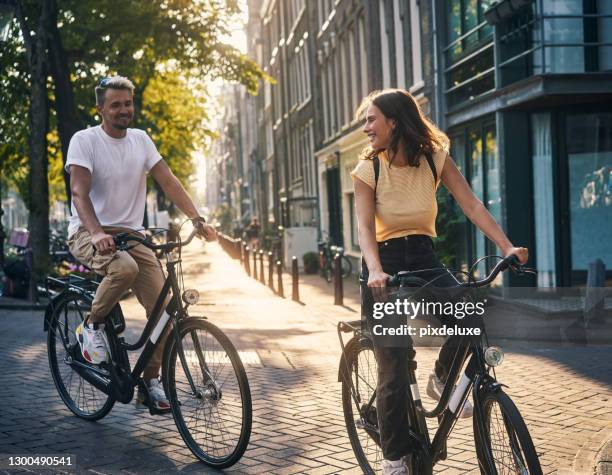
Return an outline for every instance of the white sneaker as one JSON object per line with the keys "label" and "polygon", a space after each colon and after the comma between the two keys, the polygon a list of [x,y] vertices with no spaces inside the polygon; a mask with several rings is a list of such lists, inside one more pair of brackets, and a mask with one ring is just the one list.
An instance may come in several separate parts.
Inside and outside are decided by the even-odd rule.
{"label": "white sneaker", "polygon": [[409,475],[408,467],[405,462],[404,458],[397,460],[393,461],[389,460],[382,460],[381,465],[383,475]]}
{"label": "white sneaker", "polygon": [[[436,376],[435,372],[432,372],[429,377],[429,379],[426,391],[427,395],[433,399],[439,401],[443,392],[445,384]],[[459,415],[460,418],[467,418],[472,417],[473,413],[473,406],[471,402],[468,397],[465,401],[462,409]],[[455,390],[456,386],[451,393],[451,397]]]}
{"label": "white sneaker", "polygon": [[147,406],[152,411],[156,413],[161,413],[169,411],[171,408],[163,387],[158,378],[153,378],[146,382],[148,393],[147,394],[139,388],[137,395],[137,403]]}
{"label": "white sneaker", "polygon": [[81,323],[75,330],[76,337],[80,347],[83,358],[88,362],[92,364],[98,364],[110,361],[109,344],[104,329],[104,324],[94,323],[87,324]]}

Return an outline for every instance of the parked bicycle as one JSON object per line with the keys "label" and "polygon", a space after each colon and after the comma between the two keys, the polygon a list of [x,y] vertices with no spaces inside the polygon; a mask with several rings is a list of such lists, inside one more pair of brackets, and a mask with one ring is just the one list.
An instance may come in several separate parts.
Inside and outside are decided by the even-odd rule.
{"label": "parked bicycle", "polygon": [[[119,304],[115,306],[105,326],[112,362],[94,366],[83,359],[75,333],[89,309],[98,284],[92,281],[74,276],[62,279],[48,277],[48,285],[57,285],[62,289],[52,300],[46,310],[44,327],[48,334],[48,356],[52,377],[62,400],[75,415],[88,420],[99,420],[109,413],[116,401],[131,403],[136,385],[148,395],[148,389],[142,378],[142,373],[157,346],[160,335],[170,330],[162,361],[162,381],[178,431],[186,444],[197,458],[211,467],[222,468],[231,466],[241,458],[249,442],[252,420],[251,394],[245,370],[236,350],[225,334],[204,317],[189,316],[188,307],[197,303],[199,295],[195,289],[183,289],[183,280],[180,250],[191,242],[196,234],[195,229],[186,241],[155,244],[140,236],[126,233],[118,234],[114,238],[117,250],[126,251],[135,245],[144,245],[155,251],[162,251],[166,259],[167,277],[154,309],[142,333],[136,342],[129,344],[121,334],[125,328],[125,320]],[[135,351],[145,347],[132,370],[127,351]],[[171,291],[172,298],[164,313],[163,304]]]}
{"label": "parked bicycle", "polygon": [[[541,466],[528,429],[516,406],[496,379],[494,367],[501,363],[504,354],[499,347],[488,346],[485,333],[483,338],[477,340],[465,338],[460,342],[439,402],[430,412],[422,406],[416,376],[416,361],[411,363],[409,373],[410,391],[406,393],[410,428],[405,437],[411,440],[414,451],[409,457],[408,463],[410,474],[421,475],[431,474],[436,463],[446,458],[446,442],[458,418],[465,400],[471,393],[474,403],[473,427],[476,452],[481,472],[486,475],[499,474],[542,474]],[[371,474],[379,472],[382,459],[376,407],[377,370],[372,336],[362,325],[362,320],[338,323],[338,334],[342,350],[338,379],[342,384],[342,404],[348,435],[357,460],[364,473]],[[461,288],[476,288],[489,285],[500,272],[509,268],[518,274],[535,273],[535,271],[521,266],[514,255],[501,260],[483,280],[475,280],[470,276],[468,282],[459,284]],[[399,272],[389,280],[388,287],[410,287],[421,288],[430,284],[413,272]],[[438,417],[438,428],[433,439],[430,440],[426,419]],[[455,391],[454,387],[464,363],[469,358],[466,369]],[[345,344],[342,333],[353,333],[353,337]]]}
{"label": "parked bicycle", "polygon": [[344,254],[344,250],[341,246],[330,245],[329,241],[318,241],[319,259],[319,272],[321,277],[325,279],[329,283],[331,283],[333,276],[334,255],[340,254],[341,264],[341,272],[342,278],[347,278],[352,272],[352,266],[351,262]]}

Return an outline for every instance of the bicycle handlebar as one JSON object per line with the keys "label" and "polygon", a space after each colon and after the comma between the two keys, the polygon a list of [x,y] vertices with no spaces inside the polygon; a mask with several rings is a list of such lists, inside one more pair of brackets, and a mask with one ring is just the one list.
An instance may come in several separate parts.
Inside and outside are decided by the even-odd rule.
{"label": "bicycle handlebar", "polygon": [[[536,274],[537,272],[533,269],[528,268],[521,265],[516,255],[513,254],[506,257],[496,264],[496,265],[486,277],[480,280],[473,281],[469,281],[465,283],[461,283],[458,287],[482,287],[491,283],[497,276],[501,272],[509,268],[519,275],[528,274]],[[416,278],[410,274],[411,272],[404,271],[396,274],[389,278],[387,285],[393,287],[401,286],[407,280],[413,280]]]}
{"label": "bicycle handlebar", "polygon": [[197,228],[195,227],[187,239],[187,240],[178,242],[174,241],[163,244],[153,244],[148,238],[144,238],[128,233],[121,233],[114,236],[113,239],[118,250],[128,250],[130,247],[126,244],[130,241],[134,241],[147,247],[153,250],[161,250],[165,252],[173,251],[173,249],[185,246],[189,244],[197,234]]}

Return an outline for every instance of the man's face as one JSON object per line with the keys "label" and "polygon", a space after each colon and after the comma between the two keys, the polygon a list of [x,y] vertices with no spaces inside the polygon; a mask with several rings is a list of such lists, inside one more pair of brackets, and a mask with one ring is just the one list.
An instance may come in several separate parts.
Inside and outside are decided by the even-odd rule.
{"label": "man's face", "polygon": [[118,130],[126,130],[133,118],[134,113],[133,96],[131,90],[121,89],[107,89],[105,93],[105,100],[102,106],[97,105],[97,110],[106,125]]}

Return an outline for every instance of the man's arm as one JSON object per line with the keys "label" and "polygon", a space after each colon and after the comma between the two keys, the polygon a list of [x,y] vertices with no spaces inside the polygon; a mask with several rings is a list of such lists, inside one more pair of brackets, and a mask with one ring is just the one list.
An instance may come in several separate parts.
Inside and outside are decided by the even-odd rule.
{"label": "man's arm", "polygon": [[87,168],[76,165],[70,165],[70,179],[72,198],[80,220],[82,224],[91,236],[92,243],[100,253],[105,254],[114,250],[115,246],[113,238],[104,232],[95,213],[95,211],[89,195],[91,187],[91,173]]}
{"label": "man's arm", "polygon": [[[159,160],[155,166],[150,170],[150,174],[162,189],[165,195],[184,213],[191,219],[199,218],[199,214],[196,207],[191,198],[178,179],[172,172],[164,160]],[[215,230],[210,226],[204,224],[203,233],[207,241],[211,241],[215,239]]]}

